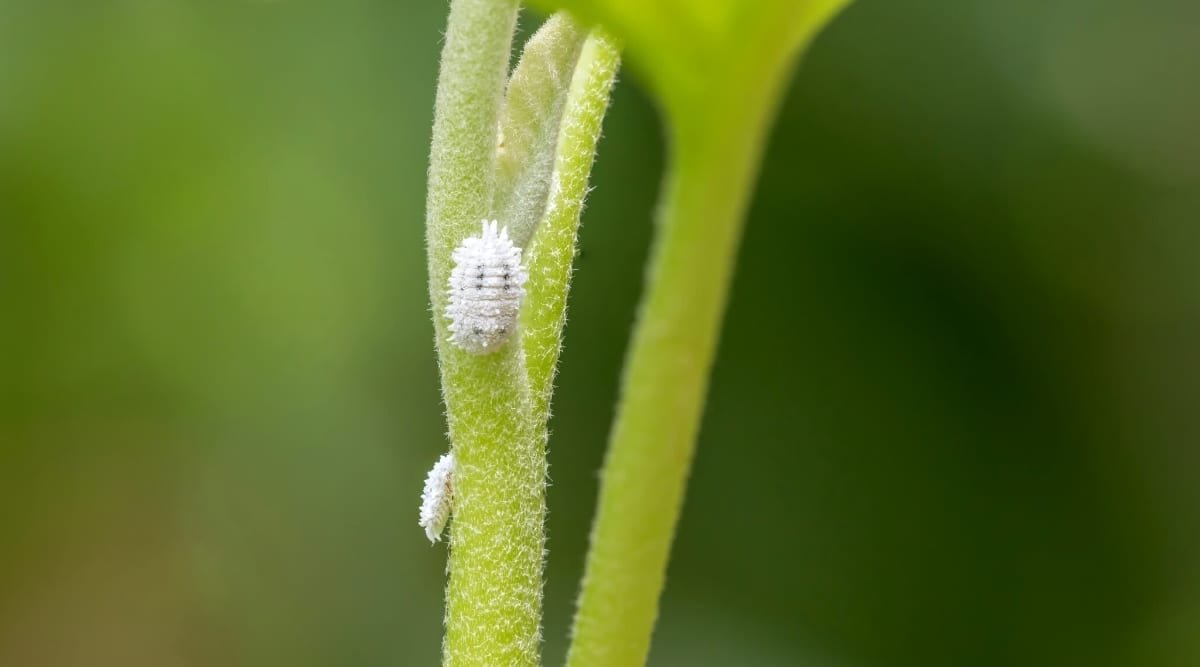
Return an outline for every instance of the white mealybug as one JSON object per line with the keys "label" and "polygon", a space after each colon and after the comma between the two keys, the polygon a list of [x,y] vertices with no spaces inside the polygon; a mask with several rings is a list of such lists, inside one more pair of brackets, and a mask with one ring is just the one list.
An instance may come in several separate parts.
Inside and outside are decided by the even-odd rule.
{"label": "white mealybug", "polygon": [[441,456],[427,475],[422,495],[422,502],[419,513],[419,526],[425,529],[426,534],[432,544],[439,541],[452,512],[453,490],[453,479],[456,462],[453,452]]}
{"label": "white mealybug", "polygon": [[516,327],[522,298],[525,292],[523,287],[528,278],[528,271],[521,263],[523,250],[513,244],[508,235],[507,227],[497,230],[498,222],[483,220],[481,237],[467,237],[451,255],[455,265],[450,274],[448,291],[449,301],[445,314],[449,321],[450,341],[468,352],[481,355],[495,351],[506,341]]}

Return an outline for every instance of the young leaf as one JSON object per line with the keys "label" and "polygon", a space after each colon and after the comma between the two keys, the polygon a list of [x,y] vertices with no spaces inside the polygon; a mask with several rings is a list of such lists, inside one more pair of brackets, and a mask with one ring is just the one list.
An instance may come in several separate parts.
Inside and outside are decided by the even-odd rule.
{"label": "young leaf", "polygon": [[507,227],[514,243],[521,248],[526,246],[545,212],[560,131],[561,120],[572,78],[587,31],[579,27],[568,15],[560,12],[550,17],[529,40],[510,79],[500,122],[495,191],[492,209],[494,218]]}

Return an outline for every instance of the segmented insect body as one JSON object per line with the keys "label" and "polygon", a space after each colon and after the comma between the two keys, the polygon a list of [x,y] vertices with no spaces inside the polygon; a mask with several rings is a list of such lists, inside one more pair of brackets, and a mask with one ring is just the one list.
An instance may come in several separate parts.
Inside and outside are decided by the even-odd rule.
{"label": "segmented insect body", "polygon": [[455,263],[448,281],[449,302],[445,314],[450,321],[451,342],[472,354],[487,354],[499,349],[515,330],[528,273],[522,262],[522,250],[513,244],[508,235],[507,227],[497,230],[498,222],[483,220],[481,237],[467,237],[451,256]]}
{"label": "segmented insect body", "polygon": [[456,462],[453,452],[441,456],[427,475],[422,495],[422,502],[419,513],[419,525],[424,528],[427,536],[432,543],[438,542],[451,515],[453,499],[453,479]]}

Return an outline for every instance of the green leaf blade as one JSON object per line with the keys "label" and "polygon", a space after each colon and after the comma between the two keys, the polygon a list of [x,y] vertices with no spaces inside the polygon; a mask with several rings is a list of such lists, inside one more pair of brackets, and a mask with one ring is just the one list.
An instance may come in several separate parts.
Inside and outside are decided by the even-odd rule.
{"label": "green leaf blade", "polygon": [[535,0],[532,4],[548,11],[566,9],[586,21],[602,25],[624,43],[633,67],[641,73],[668,110],[674,122],[688,122],[687,117],[704,105],[732,106],[738,104],[735,96],[722,95],[731,84],[789,64],[795,55],[850,0],[762,0],[754,3],[741,0],[694,0],[687,2],[646,2],[642,0]]}

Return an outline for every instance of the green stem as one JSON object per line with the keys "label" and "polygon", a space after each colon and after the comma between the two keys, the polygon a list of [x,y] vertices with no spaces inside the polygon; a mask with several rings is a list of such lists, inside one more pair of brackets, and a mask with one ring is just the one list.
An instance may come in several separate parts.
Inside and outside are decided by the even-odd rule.
{"label": "green stem", "polygon": [[741,82],[742,90],[723,90],[719,93],[740,101],[737,105],[710,105],[722,118],[703,117],[695,108],[690,113],[696,122],[674,128],[670,167],[647,288],[626,365],[622,396],[603,471],[599,502],[568,661],[569,667],[640,667],[646,661],[673,535],[678,520],[746,208],[756,176],[761,152],[787,66],[765,75],[758,71],[719,79]]}
{"label": "green stem", "polygon": [[452,267],[451,252],[467,236],[478,233],[480,221],[490,215],[496,176],[497,130],[518,6],[517,0],[452,0],[438,85],[430,164],[427,215],[430,291],[450,435],[456,458],[454,510],[451,527],[444,664],[471,667],[499,665],[536,666],[539,658],[544,532],[545,453],[539,423],[534,417],[521,344],[515,340],[490,355],[474,356],[449,343],[445,311],[447,280]]}
{"label": "green stem", "polygon": [[567,313],[567,301],[581,213],[588,191],[589,178],[611,92],[620,64],[620,50],[612,38],[598,28],[591,31],[581,51],[567,98],[557,142],[553,174],[548,188],[549,195],[544,217],[526,253],[530,277],[527,287],[530,299],[522,313],[521,327],[535,414],[543,424],[548,421],[554,380]]}

